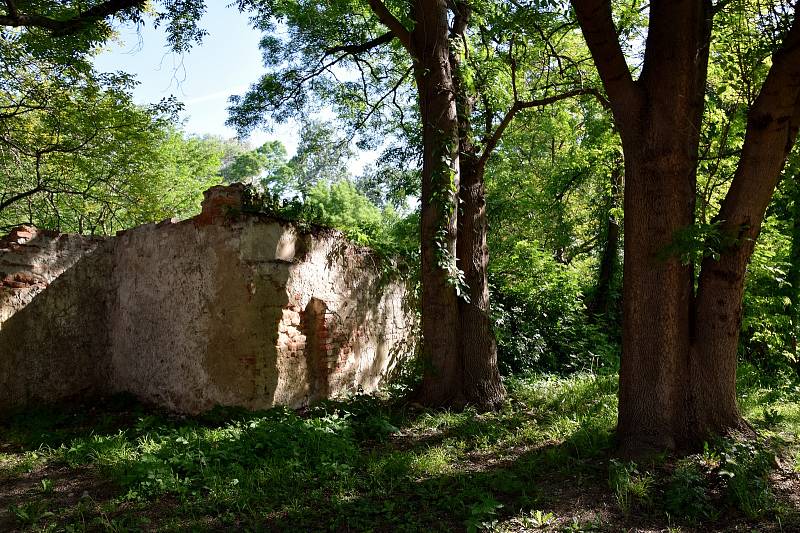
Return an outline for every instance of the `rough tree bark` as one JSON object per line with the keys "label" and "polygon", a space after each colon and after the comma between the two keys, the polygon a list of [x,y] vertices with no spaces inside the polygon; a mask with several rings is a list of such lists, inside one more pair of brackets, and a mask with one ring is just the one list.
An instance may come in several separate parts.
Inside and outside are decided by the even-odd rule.
{"label": "rough tree bark", "polygon": [[402,43],[412,57],[419,98],[423,138],[423,164],[421,180],[421,255],[423,360],[425,365],[424,376],[418,392],[418,400],[425,405],[459,407],[467,403],[464,387],[464,372],[459,352],[460,322],[457,290],[452,278],[456,257],[457,196],[460,178],[458,125],[454,86],[450,62],[448,8],[446,0],[414,0],[411,9],[411,17],[416,24],[410,32],[388,10],[380,0],[370,0],[370,5],[378,17]]}
{"label": "rough tree bark", "polygon": [[[467,287],[467,297],[459,300],[461,331],[459,342],[459,355],[462,361],[464,374],[464,392],[468,402],[482,409],[492,409],[498,407],[505,397],[505,390],[502,384],[497,363],[497,346],[490,318],[488,275],[489,252],[487,242],[488,223],[486,212],[485,187],[485,164],[481,162],[474,140],[471,118],[474,109],[475,95],[469,94],[462,78],[462,56],[451,46],[450,59],[454,80],[459,131],[460,177],[460,210],[458,219],[457,248],[458,263],[464,274],[464,281]],[[456,2],[451,39],[463,42],[469,22],[471,9],[467,2]]]}
{"label": "rough tree bark", "polygon": [[735,370],[745,269],[765,211],[795,134],[800,92],[800,49],[796,22],[774,60],[773,66],[750,114],[743,153],[734,180],[720,212],[721,232],[734,238],[718,261],[708,257],[703,263],[695,295],[693,266],[683,264],[671,248],[676,237],[694,223],[699,132],[702,118],[713,10],[710,1],[652,1],[643,70],[634,82],[618,41],[609,0],[573,0],[574,9],[610,100],[615,122],[620,132],[625,158],[625,245],[623,303],[623,353],[620,374],[618,435],[621,454],[634,455],[662,449],[692,449],[711,433],[723,433],[743,426],[735,398]]}
{"label": "rough tree bark", "polygon": [[446,263],[455,263],[456,253],[457,190],[460,184],[458,145],[458,125],[452,74],[449,61],[449,32],[447,4],[444,0],[418,1],[415,10],[416,25],[411,35],[416,52],[415,75],[420,97],[420,108],[423,125],[423,161],[421,197],[422,290],[422,320],[424,344],[424,355],[427,366],[419,392],[419,400],[426,405],[463,405],[467,399],[464,394],[463,365],[459,355],[460,322],[457,292],[454,285],[453,271],[446,268]]}

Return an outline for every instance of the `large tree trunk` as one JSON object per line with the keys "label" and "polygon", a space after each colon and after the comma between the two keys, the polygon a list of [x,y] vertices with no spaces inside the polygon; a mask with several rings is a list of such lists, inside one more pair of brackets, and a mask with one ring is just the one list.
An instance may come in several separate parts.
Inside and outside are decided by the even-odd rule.
{"label": "large tree trunk", "polygon": [[673,249],[676,237],[694,223],[697,158],[710,33],[710,3],[684,2],[678,5],[674,3],[654,3],[651,7],[645,66],[637,85],[640,97],[638,109],[626,109],[620,127],[625,157],[625,249],[623,287],[623,350],[620,373],[618,435],[622,454],[635,455],[651,449],[677,449],[687,447],[687,388],[694,278],[692,265],[682,261],[679,253]]}
{"label": "large tree trunk", "polygon": [[[691,265],[684,265],[676,255],[668,253],[675,234],[691,225],[693,213],[693,164],[688,154],[680,158],[678,148],[665,146],[657,134],[653,140],[643,131],[638,150],[629,149],[626,154],[625,218],[623,292],[623,350],[620,373],[618,436],[623,454],[632,455],[651,449],[675,449],[686,444],[681,441],[686,429],[684,396],[689,340],[693,277]],[[652,132],[659,131],[654,122],[648,122]]]}
{"label": "large tree trunk", "polygon": [[[453,74],[459,129],[460,177],[460,207],[458,220],[457,249],[458,264],[463,273],[467,292],[459,301],[461,336],[459,340],[459,349],[464,375],[464,393],[468,402],[482,409],[493,409],[501,404],[505,395],[497,364],[497,346],[489,315],[488,261],[489,253],[487,242],[488,225],[486,211],[484,176],[484,167],[480,162],[473,140],[471,121],[474,105],[474,95],[469,94],[461,76],[461,55],[451,46],[449,57]],[[461,41],[464,37],[470,18],[470,6],[465,2],[457,2],[453,25],[452,38]]]}
{"label": "large tree trunk", "polygon": [[622,453],[634,455],[648,450],[693,448],[712,433],[723,433],[745,427],[736,403],[736,363],[745,273],[766,210],[787,155],[795,140],[800,122],[800,28],[796,17],[774,61],[749,115],[741,159],[717,219],[723,248],[704,258],[695,296],[691,266],[682,264],[675,248],[676,238],[694,222],[695,177],[712,14],[711,2],[652,2],[642,77],[634,82],[619,44],[608,0],[573,0],[578,19],[609,97],[616,124],[620,130],[626,162],[625,215],[624,323],[618,431]]}
{"label": "large tree trunk", "polygon": [[459,353],[460,323],[458,300],[454,276],[456,252],[457,192],[460,184],[458,150],[458,125],[453,83],[449,59],[448,12],[445,0],[416,0],[414,11],[416,25],[410,36],[415,58],[415,76],[418,88],[423,129],[423,162],[421,192],[421,256],[423,358],[425,366],[423,379],[419,392],[419,401],[427,405],[463,405],[466,401],[463,379],[463,367]]}

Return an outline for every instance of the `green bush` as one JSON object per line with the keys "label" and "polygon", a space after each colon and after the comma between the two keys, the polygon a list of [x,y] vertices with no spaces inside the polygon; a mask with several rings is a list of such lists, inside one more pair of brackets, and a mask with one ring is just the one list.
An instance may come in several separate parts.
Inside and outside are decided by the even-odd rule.
{"label": "green bush", "polygon": [[728,500],[746,515],[751,518],[760,518],[773,510],[775,502],[770,486],[769,477],[775,462],[775,453],[763,443],[752,441],[740,441],[736,442],[724,441],[719,444],[721,458],[718,474],[723,478]]}
{"label": "green bush", "polygon": [[586,311],[583,282],[592,278],[580,269],[559,263],[535,242],[520,241],[516,245],[513,254],[497,257],[492,265],[492,279],[495,289],[493,293],[492,310],[498,344],[500,368],[504,374],[532,370],[560,371],[579,370],[593,370],[605,367],[615,368],[618,363],[619,346],[607,324],[590,321]]}
{"label": "green bush", "polygon": [[674,519],[684,520],[693,523],[707,519],[715,519],[717,514],[709,498],[706,476],[698,464],[690,459],[678,463],[669,478],[664,491],[663,502],[664,509],[669,516]]}

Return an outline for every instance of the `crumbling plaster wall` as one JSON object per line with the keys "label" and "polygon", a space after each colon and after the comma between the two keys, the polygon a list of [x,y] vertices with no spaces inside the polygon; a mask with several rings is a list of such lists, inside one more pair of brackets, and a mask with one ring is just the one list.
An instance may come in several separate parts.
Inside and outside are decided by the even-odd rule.
{"label": "crumbling plaster wall", "polygon": [[[279,404],[297,407],[319,399],[357,390],[374,391],[405,350],[412,326],[405,303],[405,284],[382,279],[378,257],[367,250],[354,246],[332,231],[301,235],[293,226],[251,216],[225,225],[181,223],[163,227],[145,226],[121,235],[114,249],[113,285],[116,289],[111,326],[111,350],[114,389],[133,392],[142,398],[178,411],[198,412],[219,404],[261,408]],[[318,312],[312,301],[325,308]]]}
{"label": "crumbling plaster wall", "polygon": [[42,290],[105,240],[99,237],[89,237],[78,235],[61,234],[57,232],[39,230],[35,227],[23,225],[13,230],[6,236],[0,239],[0,329],[5,321],[29,303]]}
{"label": "crumbling plaster wall", "polygon": [[54,401],[75,393],[130,392],[141,399],[181,412],[198,413],[218,404],[260,409],[279,404],[295,407],[355,390],[374,391],[401,358],[413,352],[415,325],[406,284],[396,276],[387,275],[375,253],[347,241],[339,232],[323,229],[304,234],[290,224],[263,217],[238,214],[242,189],[220,187],[208,191],[202,214],[190,220],[141,226],[106,241],[74,248],[62,264],[73,264],[44,291],[45,282],[25,308],[14,308],[0,330],[0,410],[39,401]]}
{"label": "crumbling plaster wall", "polygon": [[108,377],[106,310],[109,294],[110,252],[102,239],[42,232],[30,227],[22,227],[0,241],[0,315],[0,410],[82,394],[98,392]]}

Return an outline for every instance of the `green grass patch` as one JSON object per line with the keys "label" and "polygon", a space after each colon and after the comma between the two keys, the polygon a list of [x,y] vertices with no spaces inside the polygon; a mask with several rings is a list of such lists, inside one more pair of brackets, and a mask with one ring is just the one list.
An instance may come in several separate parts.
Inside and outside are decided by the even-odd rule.
{"label": "green grass patch", "polygon": [[[744,521],[791,520],[792,509],[782,508],[769,483],[778,455],[791,457],[792,469],[800,456],[796,434],[800,405],[791,386],[777,392],[745,374],[742,406],[748,417],[765,435],[757,444],[726,441],[710,443],[705,453],[690,458],[645,465],[613,461],[617,378],[613,375],[574,374],[570,376],[536,375],[507,379],[509,399],[500,411],[489,413],[416,410],[405,403],[362,396],[341,402],[327,402],[300,414],[282,407],[260,412],[220,408],[200,417],[184,418],[148,409],[126,398],[116,398],[102,408],[78,407],[22,413],[0,426],[0,455],[0,483],[20,488],[21,496],[0,515],[0,525],[32,530],[212,530],[217,529],[286,530],[503,531],[521,527],[563,530],[616,530],[640,519],[656,524],[712,524],[732,514]],[[68,495],[70,474],[88,476],[86,494]],[[104,493],[94,491],[98,484],[107,486]]]}

